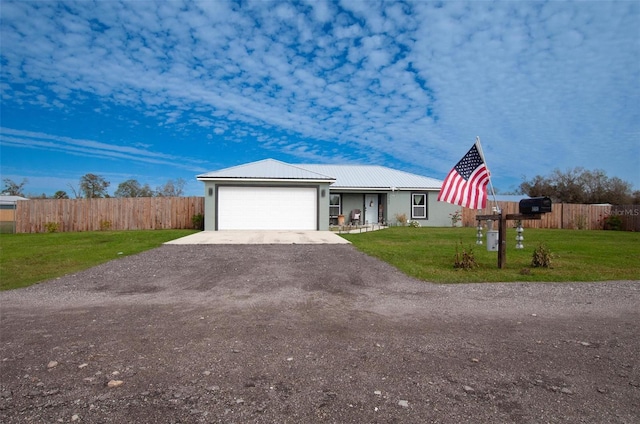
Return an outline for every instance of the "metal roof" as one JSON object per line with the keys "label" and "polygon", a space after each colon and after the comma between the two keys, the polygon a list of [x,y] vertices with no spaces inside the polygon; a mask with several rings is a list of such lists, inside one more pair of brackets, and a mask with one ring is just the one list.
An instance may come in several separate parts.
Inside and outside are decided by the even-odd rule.
{"label": "metal roof", "polygon": [[200,180],[223,180],[234,179],[257,180],[307,180],[333,182],[331,189],[359,189],[380,190],[427,189],[440,190],[443,181],[381,166],[369,165],[333,165],[311,164],[290,164],[272,159],[266,159],[259,161],[214,171],[196,176]]}
{"label": "metal roof", "polygon": [[331,185],[331,189],[341,188],[350,189],[360,189],[358,188],[385,190],[396,189],[400,190],[405,189],[429,189],[440,190],[443,181],[432,178],[393,169],[381,166],[367,165],[332,165],[302,164],[298,166],[323,174],[330,175],[336,178],[335,183]]}
{"label": "metal roof", "polygon": [[267,159],[254,162],[207,173],[196,176],[198,180],[217,179],[238,179],[261,180],[301,180],[326,181],[331,182],[335,180],[333,177],[294,165],[289,164],[272,159]]}
{"label": "metal roof", "polygon": [[17,203],[17,201],[25,201],[30,199],[24,197],[11,195],[0,195],[0,204],[4,205]]}

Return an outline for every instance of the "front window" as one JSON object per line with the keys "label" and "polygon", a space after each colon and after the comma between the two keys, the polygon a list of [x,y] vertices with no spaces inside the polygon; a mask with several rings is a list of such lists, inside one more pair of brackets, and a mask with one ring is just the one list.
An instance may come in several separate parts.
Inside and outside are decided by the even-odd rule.
{"label": "front window", "polygon": [[414,219],[427,219],[427,197],[426,193],[412,193],[411,218]]}
{"label": "front window", "polygon": [[337,218],[341,213],[341,195],[339,194],[331,194],[330,197],[330,205],[329,210],[331,219],[332,218]]}

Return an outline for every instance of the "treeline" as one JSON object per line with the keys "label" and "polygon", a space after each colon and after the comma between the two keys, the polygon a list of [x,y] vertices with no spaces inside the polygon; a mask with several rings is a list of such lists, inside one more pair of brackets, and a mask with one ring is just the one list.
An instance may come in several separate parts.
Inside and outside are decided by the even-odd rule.
{"label": "treeline", "polygon": [[29,181],[25,178],[19,184],[10,179],[3,179],[4,186],[2,192],[3,195],[11,195],[32,198],[51,198],[55,199],[84,198],[137,197],[180,197],[184,195],[184,188],[186,181],[180,178],[174,180],[170,179],[163,185],[153,189],[147,184],[142,184],[134,179],[130,179],[119,184],[112,197],[107,190],[111,184],[104,177],[89,172],[81,177],[77,188],[70,184],[68,187],[72,194],[65,190],[59,190],[55,192],[53,196],[48,197],[44,194],[40,195],[25,195],[25,187]]}
{"label": "treeline", "polygon": [[632,204],[640,204],[640,190],[633,191],[630,183],[616,177],[608,177],[604,171],[600,170],[590,171],[579,167],[563,172],[557,169],[547,176],[537,176],[529,180],[525,180],[520,186],[521,193],[533,197],[548,196],[556,203],[585,204],[611,204],[615,205]]}

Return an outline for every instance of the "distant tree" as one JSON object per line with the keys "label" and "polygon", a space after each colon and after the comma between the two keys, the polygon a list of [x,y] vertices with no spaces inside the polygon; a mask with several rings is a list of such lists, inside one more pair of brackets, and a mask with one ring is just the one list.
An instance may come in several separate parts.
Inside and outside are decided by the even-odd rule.
{"label": "distant tree", "polygon": [[69,198],[68,194],[64,191],[62,190],[58,190],[60,191],[56,191],[53,196],[54,199],[69,199]]}
{"label": "distant tree", "polygon": [[552,186],[552,184],[549,179],[538,175],[529,181],[525,181],[520,185],[520,189],[521,193],[525,194],[531,197],[536,197],[547,196],[552,197],[553,202],[558,200],[555,196],[551,196],[551,192],[555,194],[555,190]]}
{"label": "distant tree", "polygon": [[3,179],[4,185],[2,192],[2,194],[8,195],[25,197],[24,192],[24,187],[28,181],[25,177],[21,183],[17,183],[12,180],[8,178]]}
{"label": "distant tree", "polygon": [[151,197],[154,195],[153,191],[147,183],[143,187],[136,179],[130,179],[119,184],[117,189],[114,193],[114,197]]}
{"label": "distant tree", "polygon": [[88,173],[80,178],[80,193],[82,193],[84,198],[98,198],[109,197],[107,190],[108,186],[111,184],[102,177],[92,173]]}
{"label": "distant tree", "polygon": [[631,184],[616,177],[609,178],[603,170],[590,171],[580,167],[576,167],[565,172],[555,169],[550,176],[545,177],[539,175],[528,181],[524,181],[520,186],[520,192],[532,197],[549,196],[554,202],[565,203],[574,203],[595,204],[600,203],[623,204],[637,203],[638,197],[631,189]]}
{"label": "distant tree", "polygon": [[183,178],[179,178],[176,180],[168,180],[166,184],[156,189],[156,195],[159,197],[179,197],[183,195],[183,192],[186,182]]}
{"label": "distant tree", "polygon": [[71,183],[67,184],[69,188],[70,188],[73,193],[75,199],[77,199],[81,198],[81,194],[79,192]]}

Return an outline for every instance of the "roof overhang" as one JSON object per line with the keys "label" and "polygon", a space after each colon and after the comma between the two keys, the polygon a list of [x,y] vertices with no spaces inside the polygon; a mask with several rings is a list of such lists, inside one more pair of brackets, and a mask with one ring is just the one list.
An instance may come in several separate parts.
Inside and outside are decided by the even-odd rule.
{"label": "roof overhang", "polygon": [[441,187],[405,187],[401,188],[393,187],[387,187],[383,188],[379,187],[343,187],[331,185],[330,188],[331,191],[356,192],[386,192],[409,191],[439,191]]}
{"label": "roof overhang", "polygon": [[249,182],[272,183],[325,183],[329,184],[333,183],[336,179],[298,179],[276,178],[251,178],[221,177],[212,177],[198,176],[197,180],[201,181],[224,182]]}

